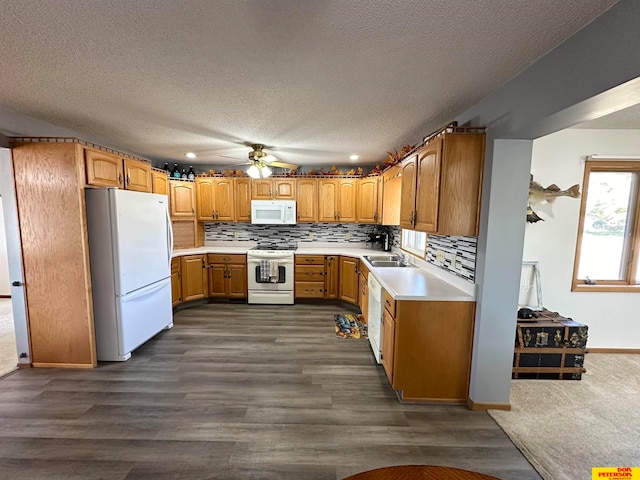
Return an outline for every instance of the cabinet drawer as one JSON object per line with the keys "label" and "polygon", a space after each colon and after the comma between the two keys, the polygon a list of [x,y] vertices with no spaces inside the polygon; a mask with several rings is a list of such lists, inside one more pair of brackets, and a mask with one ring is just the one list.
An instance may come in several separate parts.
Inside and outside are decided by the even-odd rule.
{"label": "cabinet drawer", "polygon": [[325,260],[324,256],[318,255],[295,255],[295,265],[323,265],[324,267]]}
{"label": "cabinet drawer", "polygon": [[391,316],[395,318],[396,308],[396,302],[384,289],[384,305],[386,310],[388,311]]}
{"label": "cabinet drawer", "polygon": [[298,298],[324,298],[324,282],[303,282],[295,281],[295,296]]}
{"label": "cabinet drawer", "polygon": [[324,265],[295,265],[295,280],[305,282],[324,282],[325,272]]}
{"label": "cabinet drawer", "polygon": [[208,254],[207,259],[209,264],[246,264],[246,255],[238,254]]}

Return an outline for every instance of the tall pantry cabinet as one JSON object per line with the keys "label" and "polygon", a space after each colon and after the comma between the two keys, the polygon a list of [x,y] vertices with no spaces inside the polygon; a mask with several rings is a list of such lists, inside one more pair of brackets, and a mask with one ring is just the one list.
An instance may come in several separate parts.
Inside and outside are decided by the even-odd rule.
{"label": "tall pantry cabinet", "polygon": [[85,182],[84,148],[79,143],[24,143],[12,146],[12,155],[23,260],[27,313],[32,365],[42,367],[76,367],[91,368],[97,365],[95,345],[84,190]]}

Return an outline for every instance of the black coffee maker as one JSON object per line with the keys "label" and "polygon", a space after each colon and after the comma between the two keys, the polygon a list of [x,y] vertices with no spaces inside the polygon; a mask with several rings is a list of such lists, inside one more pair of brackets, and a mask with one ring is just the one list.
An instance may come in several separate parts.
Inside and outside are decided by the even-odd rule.
{"label": "black coffee maker", "polygon": [[390,251],[390,247],[389,234],[387,233],[373,233],[369,234],[369,238],[368,243],[371,243],[373,249],[378,249],[386,251]]}

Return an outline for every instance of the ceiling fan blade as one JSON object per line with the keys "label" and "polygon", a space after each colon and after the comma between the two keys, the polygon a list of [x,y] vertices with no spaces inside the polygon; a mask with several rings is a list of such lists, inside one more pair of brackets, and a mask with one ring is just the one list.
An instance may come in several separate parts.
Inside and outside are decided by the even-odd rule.
{"label": "ceiling fan blade", "polygon": [[274,162],[269,162],[267,163],[271,166],[283,168],[292,169],[297,169],[299,165],[296,165],[289,163],[277,161],[272,161]]}

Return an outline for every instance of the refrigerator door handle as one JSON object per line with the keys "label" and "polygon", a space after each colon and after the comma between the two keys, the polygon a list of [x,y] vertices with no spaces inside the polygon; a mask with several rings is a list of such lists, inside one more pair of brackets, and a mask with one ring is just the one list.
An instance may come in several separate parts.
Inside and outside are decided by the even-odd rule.
{"label": "refrigerator door handle", "polygon": [[172,252],[173,250],[174,240],[173,231],[168,209],[167,208],[166,212],[167,226],[168,248],[168,260],[169,268],[171,269]]}

